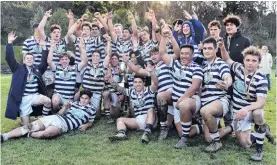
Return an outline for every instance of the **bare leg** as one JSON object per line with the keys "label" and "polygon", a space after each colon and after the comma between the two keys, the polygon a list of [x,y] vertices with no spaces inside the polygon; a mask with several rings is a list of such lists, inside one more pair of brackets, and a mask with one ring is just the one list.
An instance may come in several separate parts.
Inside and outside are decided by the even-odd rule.
{"label": "bare leg", "polygon": [[63,131],[59,128],[55,126],[51,126],[47,127],[44,131],[33,132],[31,135],[31,137],[36,138],[50,138],[55,137],[61,134],[62,132]]}

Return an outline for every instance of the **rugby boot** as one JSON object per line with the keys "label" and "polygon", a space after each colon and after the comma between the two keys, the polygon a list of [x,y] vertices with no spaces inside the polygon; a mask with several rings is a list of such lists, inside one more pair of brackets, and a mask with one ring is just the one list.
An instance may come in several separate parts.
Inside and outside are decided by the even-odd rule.
{"label": "rugby boot", "polygon": [[146,131],[145,130],[141,138],[141,142],[147,144],[149,143],[150,139],[149,137],[149,133]]}
{"label": "rugby boot", "polygon": [[176,149],[181,149],[187,147],[187,143],[188,139],[185,137],[181,137],[181,138],[175,146]]}
{"label": "rugby boot", "polygon": [[261,161],[263,157],[263,149],[261,148],[257,148],[256,152],[252,154],[250,159],[256,161]]}
{"label": "rugby boot", "polygon": [[109,139],[111,142],[116,141],[126,140],[127,138],[126,134],[120,133],[117,134],[113,136],[109,137]]}
{"label": "rugby boot", "polygon": [[222,148],[222,144],[221,141],[215,141],[213,140],[210,144],[210,145],[205,148],[205,151],[208,152],[215,152]]}

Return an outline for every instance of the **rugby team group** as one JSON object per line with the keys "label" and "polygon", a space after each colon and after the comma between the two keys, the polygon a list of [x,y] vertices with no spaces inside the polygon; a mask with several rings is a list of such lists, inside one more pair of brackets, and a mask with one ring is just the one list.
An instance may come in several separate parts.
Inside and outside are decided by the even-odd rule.
{"label": "rugby team group", "polygon": [[[250,158],[256,161],[262,160],[264,149],[264,137],[268,138],[269,142],[274,143],[274,139],[264,119],[264,108],[269,87],[269,80],[260,70],[259,65],[264,55],[269,51],[265,45],[260,49],[255,46],[251,46],[251,41],[241,34],[240,27],[242,23],[240,17],[235,15],[229,15],[222,21],[226,29],[226,34],[220,38],[221,22],[213,19],[208,25],[208,36],[205,28],[195,13],[191,14],[184,10],[185,20],[177,19],[171,25],[161,18],[158,22],[152,9],[147,12],[148,26],[142,28],[137,26],[133,13],[127,12],[129,27],[124,27],[120,24],[113,24],[113,13],[102,14],[96,11],[92,22],[88,22],[88,15],[84,14],[80,19],[74,22],[74,15],[71,10],[66,13],[69,21],[68,31],[65,37],[61,37],[61,27],[56,24],[50,26],[50,38],[45,33],[45,25],[52,15],[52,9],[46,11],[40,23],[33,25],[33,36],[25,40],[22,47],[23,59],[23,64],[18,63],[15,58],[13,47],[13,42],[17,37],[14,31],[9,33],[6,48],[6,60],[12,72],[12,79],[6,109],[5,117],[14,120],[20,115],[22,126],[7,133],[1,134],[1,142],[17,137],[24,136],[35,138],[50,138],[75,129],[85,130],[93,126],[94,118],[100,118],[103,111],[107,124],[115,123],[118,131],[116,135],[109,137],[110,142],[127,139],[126,131],[132,129],[142,130],[141,142],[146,144],[150,142],[151,133],[154,129],[159,128],[160,134],[158,140],[162,142],[166,139],[171,129],[176,129],[180,140],[176,143],[175,148],[186,148],[189,140],[199,134],[203,134],[208,145],[205,149],[206,152],[215,152],[222,148],[221,137],[234,133],[241,147],[248,148],[254,144],[256,150]],[[71,41],[74,45],[74,53],[66,49]],[[29,116],[43,116],[32,123]],[[221,118],[225,121],[224,128],[220,123]],[[254,122],[254,132],[251,134],[251,126]]]}

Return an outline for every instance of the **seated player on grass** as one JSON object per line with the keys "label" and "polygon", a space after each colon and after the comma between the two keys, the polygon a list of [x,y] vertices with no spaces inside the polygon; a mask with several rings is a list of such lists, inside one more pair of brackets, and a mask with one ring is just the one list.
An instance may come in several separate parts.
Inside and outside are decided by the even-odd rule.
{"label": "seated player on grass", "polygon": [[110,141],[121,140],[127,139],[126,133],[127,129],[137,129],[144,130],[143,137],[142,135],[141,142],[144,143],[149,143],[150,140],[149,135],[154,127],[156,127],[157,123],[157,117],[154,108],[154,101],[155,93],[158,87],[158,79],[154,71],[154,66],[151,66],[148,62],[146,70],[148,71],[148,76],[152,75],[151,76],[152,81],[151,86],[145,87],[145,79],[143,76],[135,75],[134,80],[134,87],[128,89],[120,87],[118,84],[114,83],[118,91],[129,97],[132,103],[135,114],[135,118],[130,118],[122,117],[117,120],[117,126],[118,134],[113,136],[109,137]]}
{"label": "seated player on grass", "polygon": [[92,95],[90,91],[84,90],[80,92],[80,101],[72,102],[68,101],[58,113],[57,115],[52,115],[43,117],[29,124],[15,129],[7,133],[1,135],[1,143],[8,140],[16,137],[20,137],[28,134],[28,137],[39,138],[50,138],[55,137],[61,134],[78,128],[82,130],[85,130],[93,125],[93,122],[95,117],[96,111],[90,104],[90,99]]}
{"label": "seated player on grass", "polygon": [[[258,69],[259,64],[261,60],[261,52],[257,47],[251,46],[247,48],[242,52],[243,56],[243,65],[239,63],[232,60],[227,52],[223,43],[221,42],[219,45],[221,50],[222,58],[226,61],[230,68],[235,74],[233,86],[233,98],[231,104],[231,110],[233,121],[231,127],[234,129],[236,137],[240,145],[245,148],[249,148],[253,143],[256,143],[256,151],[251,157],[252,160],[258,161],[262,160],[263,156],[264,144],[264,138],[266,134],[269,135],[269,126],[265,124],[264,115],[264,107],[266,102],[267,94],[267,80],[265,76]],[[251,134],[251,123],[254,123],[254,132],[255,133]]]}

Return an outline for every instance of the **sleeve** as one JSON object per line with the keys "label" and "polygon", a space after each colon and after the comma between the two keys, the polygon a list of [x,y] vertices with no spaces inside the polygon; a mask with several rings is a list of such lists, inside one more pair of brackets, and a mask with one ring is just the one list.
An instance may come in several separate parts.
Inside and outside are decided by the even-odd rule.
{"label": "sleeve", "polygon": [[96,111],[93,107],[89,106],[91,107],[87,107],[91,110],[88,112],[89,116],[89,120],[90,122],[94,122],[94,120],[96,115]]}
{"label": "sleeve", "polygon": [[202,82],[203,78],[203,69],[199,66],[198,66],[193,69],[194,71],[193,72],[192,79],[200,79]]}
{"label": "sleeve", "polygon": [[150,95],[154,95],[155,93],[155,92],[151,90],[151,86],[149,86],[148,85],[147,90]]}
{"label": "sleeve", "polygon": [[265,97],[266,99],[267,95],[268,84],[267,80],[263,74],[263,79],[259,80],[256,87],[256,93],[257,97]]}
{"label": "sleeve", "polygon": [[14,54],[13,45],[11,44],[7,44],[6,47],[6,56],[5,58],[12,72],[14,72],[18,66],[19,64],[16,60],[14,56]]}
{"label": "sleeve", "polygon": [[243,66],[242,65],[242,64],[237,62],[233,62],[230,68],[231,68],[231,69],[234,73],[238,73],[239,67]]}
{"label": "sleeve", "polygon": [[222,79],[226,76],[231,76],[230,70],[227,63],[225,63],[225,62],[221,64],[219,68],[219,71],[221,79]]}

